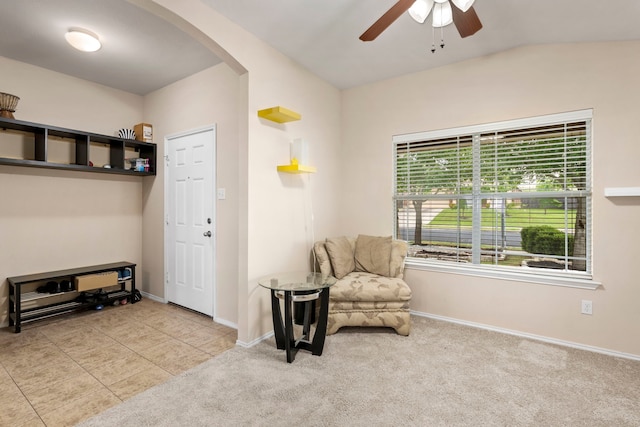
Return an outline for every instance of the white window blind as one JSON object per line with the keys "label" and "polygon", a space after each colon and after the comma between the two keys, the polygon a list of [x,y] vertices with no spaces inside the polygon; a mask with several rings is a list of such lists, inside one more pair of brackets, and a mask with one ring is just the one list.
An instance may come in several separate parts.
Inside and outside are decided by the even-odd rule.
{"label": "white window blind", "polygon": [[531,274],[576,275],[591,276],[591,111],[581,111],[537,118],[394,137],[394,175],[395,227],[396,237],[410,242],[412,259],[427,262],[462,263],[481,266],[485,268],[512,269]]}

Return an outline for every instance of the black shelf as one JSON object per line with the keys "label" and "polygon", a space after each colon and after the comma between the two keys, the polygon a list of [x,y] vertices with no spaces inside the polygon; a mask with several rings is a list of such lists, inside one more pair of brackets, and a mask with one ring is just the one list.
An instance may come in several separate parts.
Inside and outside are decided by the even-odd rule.
{"label": "black shelf", "polygon": [[[90,302],[68,301],[36,308],[25,310],[22,311],[20,317],[22,324],[27,323],[47,317],[51,317],[57,315],[94,307],[98,304],[102,304],[103,305],[113,303],[113,301],[131,297],[131,292],[124,290],[119,290],[106,293],[105,299],[98,302]],[[12,313],[11,316],[15,323],[16,313]],[[51,294],[55,296],[60,294]]]}
{"label": "black shelf", "polygon": [[[25,323],[54,315],[74,311],[83,306],[83,303],[75,301],[71,301],[62,303],[24,311],[21,314],[21,323]],[[15,312],[11,315],[15,322],[16,316]]]}
{"label": "black shelf", "polygon": [[[0,157],[0,165],[18,166],[77,171],[136,176],[156,176],[157,157],[155,144],[63,128],[0,117],[0,129],[16,131],[24,134],[33,136],[33,159],[21,159]],[[48,160],[49,137],[61,138],[67,140],[75,145],[75,163],[71,164],[56,163]],[[93,143],[109,147],[109,161],[111,168],[90,166],[90,156]],[[149,159],[149,171],[141,172],[125,168],[127,150],[135,152],[138,157]]]}
{"label": "black shelf", "polygon": [[[60,315],[93,308],[98,304],[107,305],[117,300],[127,299],[131,304],[136,302],[134,296],[136,292],[135,277],[135,264],[123,261],[114,263],[47,272],[7,278],[9,285],[9,325],[15,328],[15,332],[19,333],[23,324]],[[132,276],[118,280],[119,289],[112,290],[107,292],[101,292],[98,298],[91,299],[98,290],[80,292],[72,291],[49,294],[31,295],[35,292],[23,292],[25,286],[33,288],[37,283],[55,280],[68,280],[73,284],[75,276],[124,270],[129,268]],[[76,294],[77,298],[25,309],[23,303],[35,301],[44,301],[48,298]],[[128,282],[130,283],[130,290],[125,289]]]}

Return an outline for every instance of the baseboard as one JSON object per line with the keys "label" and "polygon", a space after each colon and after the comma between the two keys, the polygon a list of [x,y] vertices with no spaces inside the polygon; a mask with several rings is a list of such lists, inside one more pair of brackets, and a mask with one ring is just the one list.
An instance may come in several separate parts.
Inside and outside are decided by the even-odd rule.
{"label": "baseboard", "polygon": [[[260,342],[273,336],[273,331],[267,334],[252,341],[248,343],[241,341],[237,340],[236,345],[247,348],[254,346]],[[224,319],[218,318],[214,318],[213,321],[220,324],[224,325],[237,330],[238,328],[237,324]],[[162,303],[168,303],[164,299],[143,291],[141,291],[142,296],[151,300]]]}
{"label": "baseboard", "polygon": [[162,303],[166,303],[166,301],[164,299],[149,293],[144,291],[140,291],[141,295],[145,298],[147,298],[154,301]]}
{"label": "baseboard", "polygon": [[216,317],[212,320],[217,323],[231,328],[237,330],[238,328],[237,324],[221,318]]}
{"label": "baseboard", "polygon": [[[143,298],[146,298],[157,302],[166,304],[167,302],[165,299],[144,291],[139,290]],[[268,334],[249,343],[243,343],[238,340],[237,344],[245,347],[250,347],[265,339],[267,339],[273,335],[273,331],[272,333]],[[214,318],[213,321],[220,324],[237,330],[238,328],[237,324],[221,318]],[[4,328],[9,326],[8,319],[0,324],[0,328]]]}
{"label": "baseboard", "polygon": [[588,345],[547,337],[499,327],[473,322],[437,315],[412,310],[411,314],[416,316],[429,318],[487,330],[521,337],[572,348],[599,353],[611,356],[640,361],[640,356],[636,355]]}
{"label": "baseboard", "polygon": [[[219,318],[215,317],[217,318],[213,318],[213,321],[220,324],[237,330],[238,329],[237,324],[229,321],[225,319]],[[168,303],[165,299],[143,291],[140,291],[142,296],[151,300],[161,303]]]}
{"label": "baseboard", "polygon": [[[154,301],[162,303],[166,303],[167,302],[163,299],[152,294],[142,291],[140,291],[141,295],[145,298],[147,298]],[[9,326],[9,321],[7,320],[5,321],[0,323],[0,328],[10,327]]]}
{"label": "baseboard", "polygon": [[238,340],[236,341],[236,345],[240,346],[241,347],[248,348],[252,347],[265,340],[268,339],[274,335],[273,331],[270,332],[260,337],[255,339],[248,343]]}

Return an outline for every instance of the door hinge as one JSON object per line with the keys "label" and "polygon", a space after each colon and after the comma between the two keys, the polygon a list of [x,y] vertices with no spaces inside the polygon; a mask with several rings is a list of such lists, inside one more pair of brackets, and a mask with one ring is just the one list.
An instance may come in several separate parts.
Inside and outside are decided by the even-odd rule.
{"label": "door hinge", "polygon": [[165,279],[166,283],[169,283],[170,275],[169,277],[169,272],[166,272],[165,275]]}
{"label": "door hinge", "polygon": [[166,166],[169,166],[170,160],[169,155],[165,155],[164,158],[165,158]]}

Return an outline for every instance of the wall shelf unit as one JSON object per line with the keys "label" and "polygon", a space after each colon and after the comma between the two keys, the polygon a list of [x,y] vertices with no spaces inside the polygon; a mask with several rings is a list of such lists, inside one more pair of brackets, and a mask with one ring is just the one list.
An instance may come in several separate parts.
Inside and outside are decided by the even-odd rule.
{"label": "wall shelf unit", "polygon": [[[126,175],[147,176],[156,175],[156,148],[155,144],[57,127],[0,117],[0,129],[4,135],[0,135],[0,139],[7,138],[8,145],[13,144],[20,147],[16,151],[21,155],[14,157],[5,157],[0,153],[0,165],[20,166]],[[70,159],[68,163],[53,157],[51,148],[57,144],[71,144]],[[140,158],[149,159],[149,170],[142,172],[126,168],[126,158]],[[108,164],[112,167],[91,166],[92,153],[108,148]]]}
{"label": "wall shelf unit", "polygon": [[636,197],[640,196],[640,187],[607,187],[604,191],[605,197]]}
{"label": "wall shelf unit", "polygon": [[314,173],[318,170],[315,167],[296,164],[291,164],[287,165],[277,165],[277,171],[280,172],[296,174],[307,173]]}
{"label": "wall shelf unit", "polygon": [[257,111],[258,116],[277,123],[283,123],[300,120],[302,115],[293,111],[280,106],[275,107],[269,108]]}

